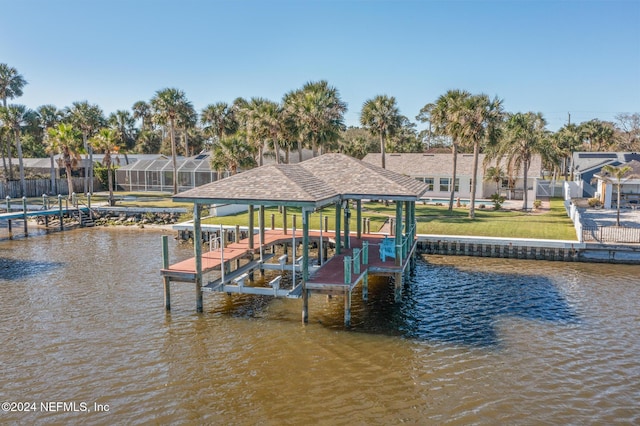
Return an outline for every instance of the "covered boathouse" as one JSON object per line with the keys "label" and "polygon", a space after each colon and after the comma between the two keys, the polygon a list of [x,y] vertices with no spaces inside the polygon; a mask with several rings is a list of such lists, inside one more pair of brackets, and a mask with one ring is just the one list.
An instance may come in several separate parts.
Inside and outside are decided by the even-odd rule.
{"label": "covered boathouse", "polygon": [[[403,278],[415,264],[416,235],[415,204],[427,189],[425,184],[417,180],[341,154],[325,154],[296,164],[266,165],[174,195],[173,200],[193,203],[194,257],[172,265],[168,264],[166,236],[163,245],[164,257],[161,272],[164,281],[166,309],[170,309],[170,285],[172,281],[195,283],[197,312],[203,311],[203,291],[255,294],[302,299],[302,321],[308,322],[308,299],[311,294],[342,295],[345,301],[345,325],[351,325],[351,293],[358,284],[363,285],[362,294],[367,297],[368,275],[381,275],[394,277],[396,302],[400,300]],[[247,204],[249,211],[247,238],[241,240],[236,230],[236,241],[203,252],[202,208],[210,204]],[[395,203],[394,227],[388,234],[363,232],[362,200],[385,200]],[[245,285],[246,281],[252,281],[254,270],[292,271],[293,284],[287,288],[280,288],[281,275],[272,280],[269,287]],[[283,212],[283,229],[265,230],[264,210],[266,206],[280,206]],[[316,229],[309,229],[310,213],[318,211],[335,216],[335,229]],[[287,229],[286,211],[288,207],[301,208],[302,230]],[[301,243],[302,255],[287,262],[286,247],[290,242],[293,248]],[[323,244],[334,246],[333,256],[323,261]],[[354,204],[356,212],[356,230],[350,230],[349,219]],[[319,248],[318,260],[310,258],[310,246],[314,242]],[[217,279],[205,283],[203,277],[211,271],[219,271]],[[275,259],[276,245],[285,245],[285,254]],[[254,210],[259,209],[257,230],[254,223]],[[225,241],[224,230],[220,226],[219,241]]]}

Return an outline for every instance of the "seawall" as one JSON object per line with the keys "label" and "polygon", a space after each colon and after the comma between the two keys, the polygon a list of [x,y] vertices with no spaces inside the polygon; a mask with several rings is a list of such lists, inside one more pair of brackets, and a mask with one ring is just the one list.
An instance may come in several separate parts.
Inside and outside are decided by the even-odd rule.
{"label": "seawall", "polygon": [[418,234],[417,253],[426,254],[453,255],[487,257],[561,261],[572,262],[590,262],[640,264],[640,244],[590,244],[567,240],[555,240],[479,237],[434,235]]}

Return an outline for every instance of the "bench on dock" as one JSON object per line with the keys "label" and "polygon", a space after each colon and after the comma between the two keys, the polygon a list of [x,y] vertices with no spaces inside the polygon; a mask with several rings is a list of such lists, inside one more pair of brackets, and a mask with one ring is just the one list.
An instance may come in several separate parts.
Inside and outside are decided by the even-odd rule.
{"label": "bench on dock", "polygon": [[379,246],[380,255],[380,259],[384,262],[386,257],[395,258],[396,256],[395,240],[385,236],[385,237],[381,242]]}

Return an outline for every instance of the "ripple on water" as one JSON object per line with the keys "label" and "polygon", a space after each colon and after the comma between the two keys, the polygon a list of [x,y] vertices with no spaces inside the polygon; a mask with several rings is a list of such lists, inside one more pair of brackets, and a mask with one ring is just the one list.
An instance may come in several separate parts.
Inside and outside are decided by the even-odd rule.
{"label": "ripple on water", "polygon": [[[369,301],[362,301],[359,288],[353,296],[353,328],[343,329],[343,298],[311,297],[309,325],[300,325],[301,301],[218,294],[205,296],[205,313],[196,315],[193,284],[172,285],[172,312],[164,313],[160,276],[160,235],[152,232],[95,229],[62,233],[10,242],[0,249],[5,275],[0,275],[0,396],[2,400],[82,400],[110,404],[111,412],[82,417],[76,413],[2,415],[0,422],[30,424],[62,423],[283,424],[394,424],[402,422],[417,424],[639,424],[640,338],[638,334],[640,297],[637,267],[496,259],[428,256],[404,288],[402,303],[393,303],[393,285],[385,280],[371,280]],[[193,250],[170,241],[173,261],[190,256]]]}

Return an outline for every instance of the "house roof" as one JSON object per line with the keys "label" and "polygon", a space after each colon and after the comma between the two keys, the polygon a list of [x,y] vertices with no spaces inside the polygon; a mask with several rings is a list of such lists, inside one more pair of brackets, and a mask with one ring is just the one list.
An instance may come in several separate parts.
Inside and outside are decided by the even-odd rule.
{"label": "house roof", "polygon": [[[413,153],[403,153],[399,154],[386,154],[385,159],[386,169],[399,173],[413,177],[423,177],[450,176],[453,164],[453,156],[449,154]],[[473,172],[473,154],[458,154],[457,159],[456,172],[457,176],[471,176]],[[533,155],[528,174],[530,177],[537,176],[541,169],[541,157],[538,155]],[[381,153],[369,153],[364,157],[363,161],[376,165],[381,165]],[[482,165],[486,154],[479,154],[479,166],[478,168],[479,176],[483,175]],[[497,162],[493,161],[486,167],[496,166]],[[519,170],[517,177],[523,177],[523,171]],[[503,169],[506,167],[502,165]]]}
{"label": "house roof", "polygon": [[575,172],[580,173],[599,171],[603,166],[608,164],[617,165],[627,163],[634,160],[640,160],[640,154],[633,152],[574,152],[572,158],[572,167]]}
{"label": "house roof", "polygon": [[303,206],[318,208],[345,199],[384,199],[408,201],[417,200],[427,189],[426,185],[415,180],[347,156],[342,154],[326,154],[297,164],[268,165],[252,169],[175,195],[172,199],[204,204],[215,203],[260,204]]}
{"label": "house roof", "polygon": [[[629,176],[632,178],[625,179],[626,183],[631,183],[640,180],[640,161],[633,160],[617,167],[629,166],[631,170],[625,174],[625,177]],[[604,176],[608,177],[610,175],[607,173],[603,173],[600,171],[593,176],[602,178]]]}

